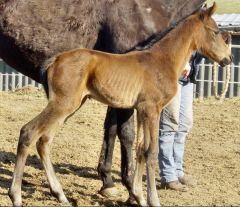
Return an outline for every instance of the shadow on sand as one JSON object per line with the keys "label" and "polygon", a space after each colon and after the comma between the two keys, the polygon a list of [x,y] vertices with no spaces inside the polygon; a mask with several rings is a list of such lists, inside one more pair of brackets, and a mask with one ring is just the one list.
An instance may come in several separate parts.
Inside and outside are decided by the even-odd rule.
{"label": "shadow on sand", "polygon": [[[54,165],[55,172],[62,174],[73,174],[83,178],[98,180],[100,179],[95,168],[91,167],[83,167],[70,164],[63,163],[59,163]],[[11,179],[13,172],[3,167],[2,163],[6,165],[12,165],[14,162],[15,164],[16,156],[14,153],[10,152],[0,151],[0,187],[3,188],[8,189],[11,183]],[[103,199],[100,195],[96,194],[92,195],[93,194],[87,194],[83,191],[87,187],[79,184],[78,186],[80,190],[78,191],[80,195],[89,197],[92,201],[97,203],[102,206],[126,206],[125,202]],[[25,198],[31,197],[32,193],[34,193],[36,189],[36,186],[25,179],[29,177],[32,178],[33,176],[27,173],[24,173],[22,188],[23,191],[27,192],[28,197],[22,196]],[[28,157],[26,164],[27,166],[31,166],[39,170],[43,170],[42,163],[36,155],[32,155]],[[72,205],[75,206],[77,205],[77,201],[71,197],[71,192],[68,192],[66,188],[65,191],[67,196],[68,194],[68,198]],[[50,194],[48,185],[43,184],[47,191],[40,192],[47,196],[51,195]],[[117,171],[112,171],[112,173],[120,177],[120,173]],[[121,179],[114,179],[114,182],[121,182]],[[9,179],[5,177],[10,177]]]}

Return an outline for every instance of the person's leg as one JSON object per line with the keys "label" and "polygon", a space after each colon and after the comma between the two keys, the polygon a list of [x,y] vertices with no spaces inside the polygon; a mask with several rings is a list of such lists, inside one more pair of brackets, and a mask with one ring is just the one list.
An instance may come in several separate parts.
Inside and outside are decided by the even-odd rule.
{"label": "person's leg", "polygon": [[178,91],[174,98],[171,101],[163,110],[161,114],[159,129],[159,164],[161,180],[161,183],[167,183],[178,180],[178,178],[176,174],[176,168],[174,160],[173,153],[174,138],[177,130],[178,130],[179,118],[180,95],[180,93],[181,85],[180,87],[179,85]]}
{"label": "person's leg", "polygon": [[193,120],[193,107],[192,109],[193,101],[193,86],[192,82],[182,86],[181,89],[180,105],[179,118],[179,127],[177,132],[176,133],[174,138],[173,153],[175,164],[177,177],[184,177],[183,164],[184,149],[186,136],[187,136],[192,126]]}

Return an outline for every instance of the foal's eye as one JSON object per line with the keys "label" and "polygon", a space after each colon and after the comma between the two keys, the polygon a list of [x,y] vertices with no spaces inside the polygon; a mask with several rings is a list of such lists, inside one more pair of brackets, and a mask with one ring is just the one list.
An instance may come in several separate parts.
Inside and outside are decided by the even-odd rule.
{"label": "foal's eye", "polygon": [[219,31],[214,31],[214,34],[217,35],[221,32]]}

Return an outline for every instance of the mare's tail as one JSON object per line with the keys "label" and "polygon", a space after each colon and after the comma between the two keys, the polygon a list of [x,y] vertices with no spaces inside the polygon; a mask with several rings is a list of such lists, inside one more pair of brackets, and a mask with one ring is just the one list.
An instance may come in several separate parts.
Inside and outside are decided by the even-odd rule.
{"label": "mare's tail", "polygon": [[41,75],[40,73],[41,80],[40,78],[41,84],[42,84],[47,97],[48,99],[49,97],[49,92],[48,85],[47,74],[47,70],[46,69],[42,69],[41,67]]}

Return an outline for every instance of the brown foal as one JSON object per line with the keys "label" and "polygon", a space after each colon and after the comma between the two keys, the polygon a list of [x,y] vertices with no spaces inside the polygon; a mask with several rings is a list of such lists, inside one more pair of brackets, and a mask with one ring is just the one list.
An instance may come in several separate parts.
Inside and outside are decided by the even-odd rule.
{"label": "brown foal", "polygon": [[[157,42],[149,49],[143,51],[133,52],[123,55],[116,55],[85,49],[77,49],[68,51],[60,54],[49,60],[45,67],[47,71],[49,94],[49,102],[45,109],[36,117],[28,123],[21,129],[17,152],[17,158],[11,187],[9,191],[10,196],[14,205],[18,206],[22,205],[21,192],[21,186],[25,162],[28,155],[29,147],[36,143],[38,152],[43,162],[50,186],[51,192],[62,202],[67,202],[61,186],[56,177],[49,155],[50,153],[49,146],[54,136],[56,130],[64,121],[68,117],[81,107],[85,100],[90,97],[110,106],[118,108],[134,108],[137,110],[138,128],[138,137],[140,141],[138,146],[136,164],[133,185],[133,194],[139,205],[144,206],[148,205],[153,206],[160,206],[155,181],[155,163],[158,152],[158,136],[157,132],[161,109],[172,99],[176,92],[178,79],[183,69],[193,50],[198,50],[204,55],[216,61],[223,66],[231,62],[231,51],[224,41],[215,22],[211,17],[216,9],[216,4],[209,8],[201,10],[187,18],[161,40]],[[142,179],[144,168],[144,163],[146,163],[147,171],[147,203],[144,198],[142,188]]]}

